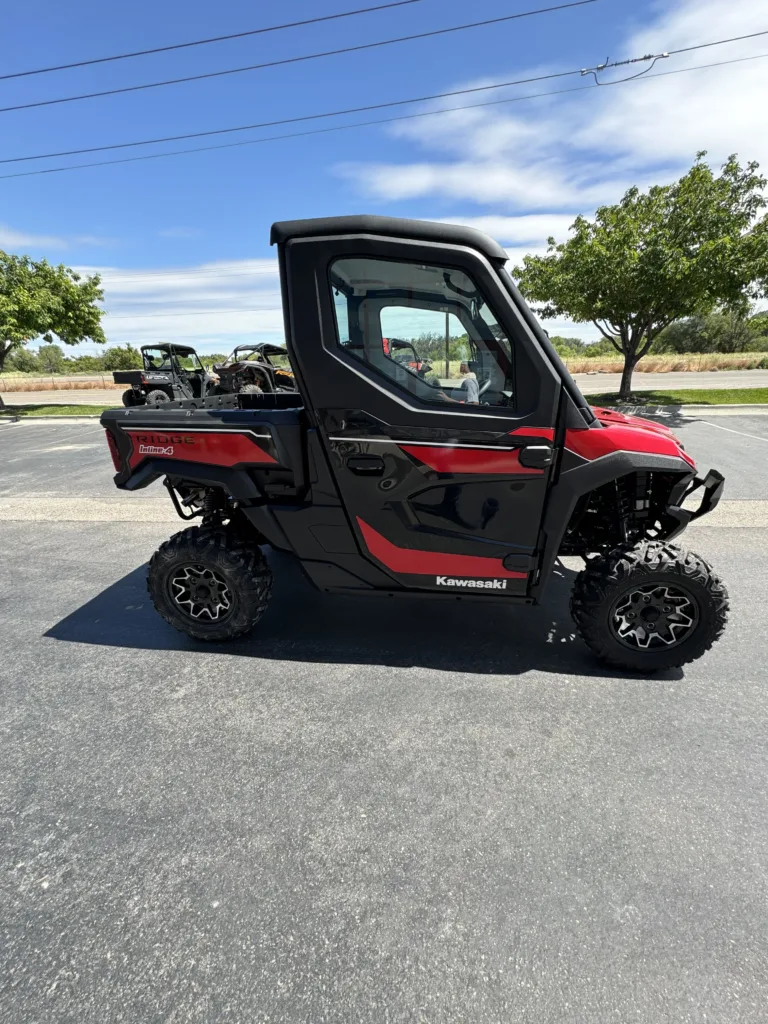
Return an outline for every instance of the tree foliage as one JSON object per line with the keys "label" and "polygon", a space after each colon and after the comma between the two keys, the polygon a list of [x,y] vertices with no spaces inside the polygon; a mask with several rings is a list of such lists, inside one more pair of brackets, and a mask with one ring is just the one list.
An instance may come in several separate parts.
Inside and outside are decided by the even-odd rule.
{"label": "tree foliage", "polygon": [[26,256],[16,256],[0,251],[0,371],[2,371],[9,353],[20,348],[32,339],[41,338],[50,344],[55,337],[67,345],[75,345],[85,339],[101,342],[106,342],[100,323],[103,311],[95,304],[104,298],[98,275],[84,278],[64,265],[54,266],[45,261],[34,261]]}
{"label": "tree foliage", "polygon": [[760,335],[760,321],[756,318],[745,318],[732,311],[717,312],[702,316],[696,316],[674,322],[668,326],[658,335],[653,347],[655,353],[732,353],[765,350],[768,339]]}
{"label": "tree foliage", "polygon": [[105,371],[124,370],[142,367],[142,360],[140,351],[128,343],[123,346],[116,346],[106,349],[101,359],[102,364]]}
{"label": "tree foliage", "polygon": [[37,355],[38,365],[42,373],[51,374],[62,373],[66,365],[66,360],[63,351],[59,345],[49,343],[41,346],[38,350]]}
{"label": "tree foliage", "polygon": [[632,371],[662,330],[675,320],[705,315],[718,308],[745,315],[752,300],[765,294],[768,277],[768,218],[760,215],[767,202],[763,191],[767,180],[758,173],[758,163],[751,162],[742,167],[733,155],[716,175],[699,154],[692,168],[676,182],[642,192],[636,187],[629,189],[619,204],[598,208],[593,222],[580,215],[571,227],[572,237],[559,245],[552,237],[545,256],[525,256],[523,265],[513,270],[524,296],[541,305],[537,310],[544,318],[568,315],[578,322],[593,322],[613,348],[624,357],[621,397],[630,395]]}

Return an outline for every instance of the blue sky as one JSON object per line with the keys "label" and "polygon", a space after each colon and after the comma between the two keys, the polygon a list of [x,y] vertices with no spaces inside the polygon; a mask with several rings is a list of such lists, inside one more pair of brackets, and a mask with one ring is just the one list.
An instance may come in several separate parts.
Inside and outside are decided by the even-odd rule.
{"label": "blue sky", "polygon": [[[280,336],[279,296],[268,232],[273,219],[365,212],[479,223],[508,246],[512,260],[543,247],[550,231],[563,238],[572,216],[618,198],[629,184],[668,180],[691,164],[697,149],[707,149],[715,162],[736,151],[744,158],[768,159],[763,129],[768,59],[716,69],[384,125],[191,155],[0,181],[0,247],[104,273],[108,336],[114,342],[188,338],[203,351],[222,351],[247,338]],[[582,66],[768,28],[768,0],[664,0],[659,3],[602,0],[587,6],[426,40],[137,93],[2,114],[2,156],[10,157],[206,130],[392,100]],[[161,1],[114,5],[81,0],[74,8],[42,0],[32,8],[16,5],[2,14],[4,73],[230,32],[366,5],[364,0],[288,0],[282,5]],[[263,36],[0,83],[0,107],[203,72],[444,27],[535,8],[543,0],[424,0],[403,8]],[[656,71],[768,52],[768,37],[668,59]],[[579,78],[443,102],[443,106],[586,84]],[[77,157],[1,167],[0,173],[83,161]],[[547,328],[591,338],[589,326],[549,323]],[[250,132],[239,141],[275,132]],[[138,151],[163,152],[177,144]],[[405,112],[435,109],[435,102]]]}

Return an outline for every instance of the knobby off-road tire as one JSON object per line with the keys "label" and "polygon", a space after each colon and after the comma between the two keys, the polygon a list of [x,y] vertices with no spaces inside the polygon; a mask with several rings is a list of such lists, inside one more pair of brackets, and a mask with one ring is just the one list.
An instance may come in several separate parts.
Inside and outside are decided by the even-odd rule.
{"label": "knobby off-road tire", "polygon": [[659,541],[645,541],[632,548],[618,548],[605,555],[592,559],[576,579],[571,598],[571,613],[583,639],[600,660],[612,666],[647,673],[680,666],[701,657],[724,632],[729,608],[728,592],[709,564],[697,555]]}
{"label": "knobby off-road tire", "polygon": [[196,639],[211,641],[235,638],[251,631],[263,614],[271,597],[272,574],[260,548],[248,539],[224,527],[190,527],[178,533],[161,545],[150,561],[147,584],[155,608],[164,619],[177,629]]}
{"label": "knobby off-road tire", "polygon": [[132,388],[130,388],[123,392],[122,397],[122,404],[128,408],[133,407],[137,404],[134,392]]}
{"label": "knobby off-road tire", "polygon": [[157,389],[147,392],[146,401],[147,406],[158,406],[169,402],[170,400],[169,396],[164,391]]}

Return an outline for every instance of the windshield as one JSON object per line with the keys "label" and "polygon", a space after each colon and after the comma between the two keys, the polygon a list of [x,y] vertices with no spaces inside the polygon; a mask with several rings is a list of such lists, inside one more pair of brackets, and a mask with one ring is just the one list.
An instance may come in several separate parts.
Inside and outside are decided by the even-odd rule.
{"label": "windshield", "polygon": [[147,348],[142,351],[145,370],[157,370],[169,372],[204,372],[204,369],[196,353],[183,352],[183,354],[174,348],[168,350],[160,348]]}
{"label": "windshield", "polygon": [[165,350],[157,348],[144,349],[142,353],[145,369],[152,370],[170,370],[171,368],[169,353]]}

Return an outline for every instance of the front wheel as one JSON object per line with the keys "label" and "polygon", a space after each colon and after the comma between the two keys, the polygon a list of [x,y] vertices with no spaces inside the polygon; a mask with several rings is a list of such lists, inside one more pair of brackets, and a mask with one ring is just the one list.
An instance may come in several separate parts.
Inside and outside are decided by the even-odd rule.
{"label": "front wheel", "polygon": [[571,612],[583,640],[601,660],[612,666],[647,673],[680,666],[701,657],[723,633],[727,620],[729,604],[727,589],[706,561],[694,554],[658,541],[645,541],[633,548],[621,548],[592,560],[576,579],[571,600]]}
{"label": "front wheel", "polygon": [[173,536],[160,547],[150,561],[147,582],[150,595],[157,611],[173,627],[197,639],[211,641],[235,638],[249,632],[264,614],[271,595],[272,573],[259,547],[231,530],[221,527],[191,527]]}

